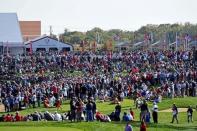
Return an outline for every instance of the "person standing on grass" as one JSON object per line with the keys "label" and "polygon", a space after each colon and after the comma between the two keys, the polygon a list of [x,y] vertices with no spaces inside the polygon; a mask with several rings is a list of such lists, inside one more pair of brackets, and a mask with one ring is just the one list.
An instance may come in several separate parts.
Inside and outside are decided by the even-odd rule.
{"label": "person standing on grass", "polygon": [[157,106],[156,102],[153,103],[152,114],[154,123],[158,123],[158,104]]}
{"label": "person standing on grass", "polygon": [[61,104],[61,100],[59,99],[58,98],[55,104],[58,111],[60,108],[62,110]]}
{"label": "person standing on grass", "polygon": [[120,120],[121,106],[119,101],[115,108],[115,117],[116,121],[120,121]]}
{"label": "person standing on grass", "polygon": [[71,117],[71,121],[75,120],[74,121],[77,119],[76,118],[76,102],[75,98],[72,98],[70,101],[70,105]]}
{"label": "person standing on grass", "polygon": [[96,108],[97,110],[96,105],[96,103],[93,99],[92,97],[91,102],[93,107],[92,108],[93,118],[93,120],[96,113]]}
{"label": "person standing on grass", "polygon": [[3,103],[5,108],[5,112],[10,112],[10,104],[8,98],[9,97],[5,98],[4,102]]}
{"label": "person standing on grass", "polygon": [[189,106],[187,112],[188,120],[188,124],[190,121],[193,122],[193,108],[192,110],[191,106]]}
{"label": "person standing on grass", "polygon": [[88,122],[89,121],[93,121],[93,114],[92,109],[93,111],[93,105],[91,101],[89,99],[88,102],[86,105],[86,117],[87,115],[86,121]]}
{"label": "person standing on grass", "polygon": [[35,92],[32,96],[32,102],[33,108],[36,108],[36,104],[37,98]]}
{"label": "person standing on grass", "polygon": [[38,107],[40,107],[42,99],[41,93],[42,94],[40,90],[39,90],[35,93],[37,93],[36,98],[37,96],[37,101]]}
{"label": "person standing on grass", "polygon": [[144,121],[147,113],[149,112],[147,111],[149,111],[147,102],[144,100],[143,103],[140,108],[141,108],[140,117],[140,121]]}
{"label": "person standing on grass", "polygon": [[81,101],[80,97],[76,103],[76,115],[77,121],[81,121],[82,119],[83,108],[84,104],[82,100]]}
{"label": "person standing on grass", "polygon": [[130,122],[128,122],[125,127],[125,131],[133,131],[132,126],[128,123]]}
{"label": "person standing on grass", "polygon": [[178,109],[176,105],[174,103],[172,107],[172,114],[173,112],[172,116],[173,114],[172,118],[172,122],[170,123],[173,123],[175,118],[177,122],[178,125]]}

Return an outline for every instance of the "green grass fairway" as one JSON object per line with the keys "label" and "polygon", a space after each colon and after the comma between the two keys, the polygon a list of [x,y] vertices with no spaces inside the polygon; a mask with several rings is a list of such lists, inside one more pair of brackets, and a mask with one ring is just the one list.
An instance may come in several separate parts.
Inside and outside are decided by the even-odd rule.
{"label": "green grass fairway", "polygon": [[0,127],[0,130],[3,131],[46,131],[44,130],[49,131],[82,131],[82,130],[74,128],[70,128],[56,127]]}
{"label": "green grass fairway", "polygon": [[[66,122],[49,122],[43,121],[41,122],[21,122],[5,123],[7,122],[0,123],[0,131],[123,131],[126,123],[122,122],[113,122],[109,123],[95,122],[83,122],[77,123],[65,121]],[[179,131],[177,130],[186,131],[197,131],[197,111],[194,110],[194,112],[193,116],[194,122],[188,124],[187,121],[187,116],[186,112],[180,112],[178,116],[179,122],[179,124],[174,123],[174,124],[169,123],[171,122],[172,113],[170,112],[159,112],[159,124],[155,124],[151,123],[147,125],[148,127],[148,131]],[[189,106],[190,105],[194,106],[197,105],[197,98],[189,97],[187,98],[176,98],[172,100],[170,99],[164,99],[161,104],[160,102],[158,105],[160,110],[169,109],[170,109],[173,103],[177,103],[175,104],[180,108],[185,108]],[[111,113],[114,109],[115,105],[109,104],[111,103],[105,102],[107,103],[97,103],[97,107],[100,112],[107,114]],[[139,121],[139,110],[135,109],[134,108],[135,116],[135,122],[130,122],[133,127],[134,131],[139,131],[140,122]],[[121,102],[122,108],[122,115],[124,111],[128,111],[130,107],[134,107],[133,102],[133,100],[127,99],[126,98],[122,104]],[[39,108],[35,109],[29,109],[19,112],[24,115],[25,114],[31,113],[35,111],[39,111],[43,112],[47,110],[51,112],[53,112],[57,110],[54,108],[47,109],[43,108]],[[64,112],[68,110],[69,106],[68,102],[65,102],[63,106],[63,110],[59,112]],[[149,107],[152,107],[152,103],[149,103]]]}

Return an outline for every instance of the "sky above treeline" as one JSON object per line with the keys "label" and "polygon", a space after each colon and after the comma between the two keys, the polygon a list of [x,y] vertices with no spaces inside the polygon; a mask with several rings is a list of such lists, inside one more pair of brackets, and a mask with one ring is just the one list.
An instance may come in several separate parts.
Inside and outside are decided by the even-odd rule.
{"label": "sky above treeline", "polygon": [[42,34],[49,34],[49,27],[51,24],[54,34],[58,34],[63,32],[65,28],[69,29],[71,31],[75,31],[75,30],[84,32],[91,29],[95,27],[101,28],[105,30],[114,29],[120,29],[125,30],[134,31],[140,28],[141,26],[149,24],[180,23],[190,22],[193,23],[197,23],[197,0],[0,0],[0,12],[3,13],[16,12],[18,16],[19,20],[40,20],[42,24]]}

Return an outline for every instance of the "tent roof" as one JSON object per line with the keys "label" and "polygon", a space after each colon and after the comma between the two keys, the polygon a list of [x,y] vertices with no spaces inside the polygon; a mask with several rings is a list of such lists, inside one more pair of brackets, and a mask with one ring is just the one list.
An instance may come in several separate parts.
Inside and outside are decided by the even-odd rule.
{"label": "tent roof", "polygon": [[154,43],[153,42],[152,46],[159,44],[160,44],[160,41],[158,41]]}
{"label": "tent roof", "polygon": [[21,33],[19,24],[17,14],[15,13],[0,13],[0,42],[5,42],[18,43],[22,43],[23,41]]}
{"label": "tent roof", "polygon": [[30,40],[26,42],[25,43],[26,47],[28,44],[29,46],[32,41],[32,44],[35,42],[46,38],[54,40],[58,42],[59,42],[59,44],[65,45],[66,44],[72,46],[73,49],[73,45],[69,43],[67,43],[61,42],[55,39],[48,36],[44,36],[46,35],[42,36],[41,36],[34,39]]}
{"label": "tent roof", "polygon": [[138,42],[133,45],[133,46],[137,46],[143,44],[145,42],[143,41],[139,42]]}
{"label": "tent roof", "polygon": [[119,47],[120,46],[129,46],[131,44],[128,42],[119,42],[121,43],[117,43],[115,46]]}

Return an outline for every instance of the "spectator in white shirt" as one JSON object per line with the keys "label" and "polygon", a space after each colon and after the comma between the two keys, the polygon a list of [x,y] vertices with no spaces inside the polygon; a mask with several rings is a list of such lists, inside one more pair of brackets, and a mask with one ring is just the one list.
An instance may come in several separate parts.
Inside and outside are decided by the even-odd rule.
{"label": "spectator in white shirt", "polygon": [[62,118],[60,114],[58,112],[57,114],[57,110],[54,115],[54,120],[57,121],[62,121]]}
{"label": "spectator in white shirt", "polygon": [[152,114],[154,123],[158,123],[158,104],[157,106],[156,102],[153,103]]}

